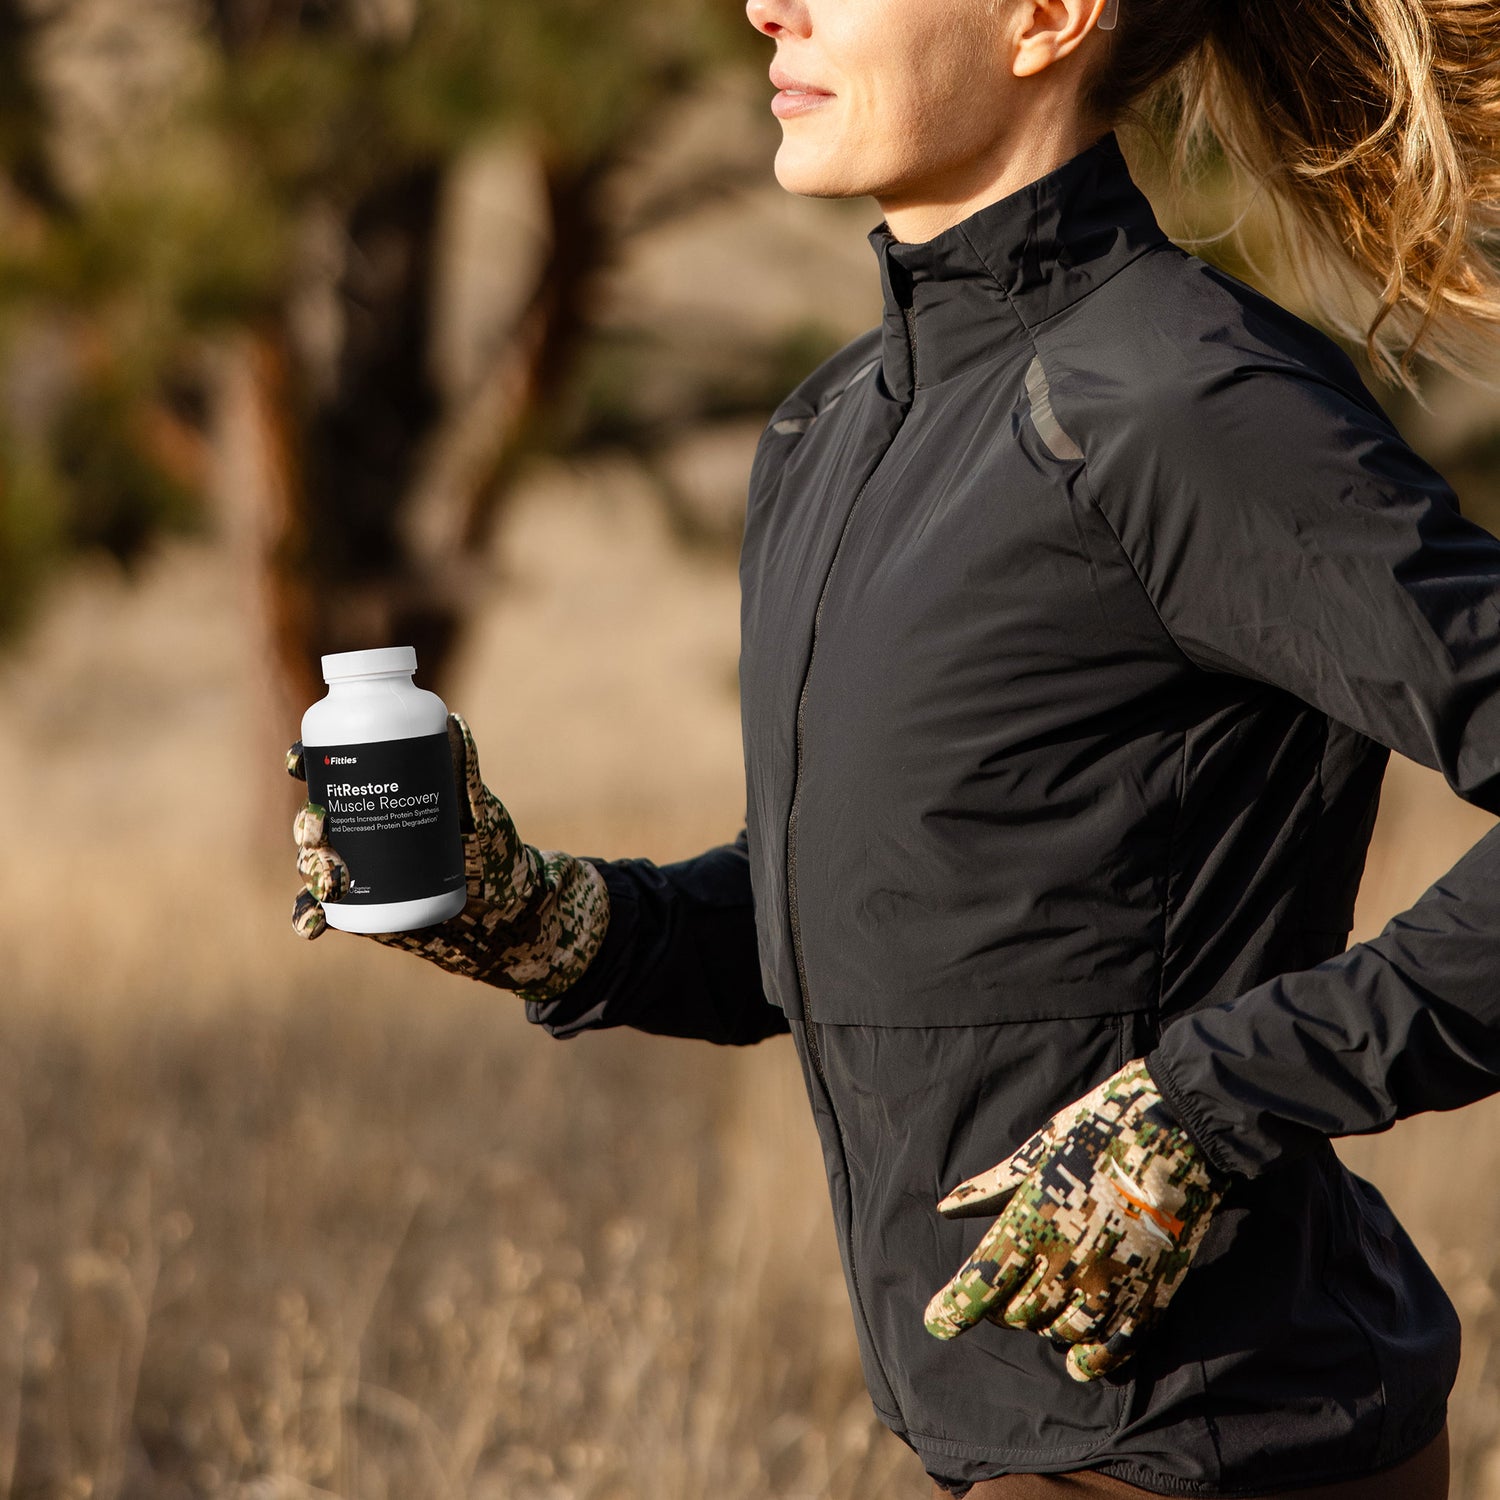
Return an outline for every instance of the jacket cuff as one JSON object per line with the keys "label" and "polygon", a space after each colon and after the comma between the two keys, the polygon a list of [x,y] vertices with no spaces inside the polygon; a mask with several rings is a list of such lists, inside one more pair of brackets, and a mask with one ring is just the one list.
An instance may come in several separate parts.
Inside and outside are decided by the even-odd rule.
{"label": "jacket cuff", "polygon": [[639,917],[638,892],[630,878],[618,872],[608,860],[589,856],[578,856],[599,870],[609,895],[609,917],[601,945],[582,974],[569,988],[545,999],[528,999],[524,1001],[527,1020],[544,1028],[553,1036],[566,1039],[602,1024],[613,986],[612,982],[630,952]]}
{"label": "jacket cuff", "polygon": [[1145,1056],[1144,1061],[1147,1071],[1161,1094],[1166,1105],[1194,1145],[1213,1166],[1230,1175],[1244,1175],[1243,1166],[1227,1157],[1221,1148],[1208,1117],[1191,1094],[1181,1084],[1159,1045]]}

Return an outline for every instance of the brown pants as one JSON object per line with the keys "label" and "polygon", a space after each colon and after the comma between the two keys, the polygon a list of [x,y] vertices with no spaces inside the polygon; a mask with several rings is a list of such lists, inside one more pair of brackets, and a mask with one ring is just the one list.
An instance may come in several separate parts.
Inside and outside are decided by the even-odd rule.
{"label": "brown pants", "polygon": [[[1268,1492],[1288,1496],[1290,1500],[1447,1500],[1449,1479],[1448,1435],[1446,1425],[1426,1447],[1392,1468],[1353,1479],[1291,1491]],[[1068,1474],[1048,1475],[1017,1475],[975,1483],[964,1500],[1129,1500],[1153,1493],[1090,1470]],[[950,1494],[934,1484],[934,1500],[951,1500]]]}

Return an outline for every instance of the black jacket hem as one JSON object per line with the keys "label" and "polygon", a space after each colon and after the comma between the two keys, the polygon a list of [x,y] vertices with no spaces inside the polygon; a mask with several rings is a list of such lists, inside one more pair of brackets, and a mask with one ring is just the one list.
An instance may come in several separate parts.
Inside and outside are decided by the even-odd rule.
{"label": "black jacket hem", "polygon": [[[1117,1460],[1089,1466],[1102,1474],[1158,1495],[1192,1497],[1196,1500],[1259,1500],[1333,1483],[1371,1477],[1390,1470],[1411,1459],[1438,1436],[1447,1421],[1447,1402],[1438,1407],[1435,1418],[1421,1428],[1416,1438],[1391,1460],[1373,1468],[1352,1470],[1346,1465],[1309,1473],[1269,1491],[1257,1485],[1210,1486],[1196,1481],[1177,1479],[1136,1462]],[[940,1466],[927,1463],[927,1451],[938,1453],[934,1440],[915,1439],[911,1433],[899,1434],[917,1450],[930,1477],[946,1486],[954,1486],[957,1496],[982,1480],[960,1480],[936,1472]],[[963,1457],[983,1462],[991,1451],[943,1442],[944,1457]],[[994,1478],[1023,1470],[1006,1470],[987,1477]]]}

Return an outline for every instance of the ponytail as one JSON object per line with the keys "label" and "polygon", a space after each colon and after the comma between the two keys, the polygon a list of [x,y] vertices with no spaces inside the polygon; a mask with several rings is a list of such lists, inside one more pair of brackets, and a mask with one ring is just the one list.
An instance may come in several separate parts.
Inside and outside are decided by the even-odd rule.
{"label": "ponytail", "polygon": [[1084,108],[1105,125],[1139,124],[1155,137],[1164,118],[1172,134],[1175,176],[1185,178],[1204,151],[1221,150],[1231,166],[1265,189],[1274,207],[1288,260],[1328,326],[1363,345],[1379,377],[1415,390],[1412,362],[1419,350],[1434,363],[1468,376],[1500,366],[1500,0],[1324,0],[1305,6],[1258,0],[1121,0],[1117,30],[1097,37],[1103,46],[1085,89]]}

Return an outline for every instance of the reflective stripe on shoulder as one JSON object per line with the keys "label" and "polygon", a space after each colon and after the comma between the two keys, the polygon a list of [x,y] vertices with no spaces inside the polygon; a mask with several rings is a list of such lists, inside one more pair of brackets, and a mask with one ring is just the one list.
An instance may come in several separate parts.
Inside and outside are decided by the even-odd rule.
{"label": "reflective stripe on shoulder", "polygon": [[880,360],[877,356],[858,368],[842,388],[841,387],[814,412],[806,415],[781,419],[771,424],[771,430],[778,434],[790,434],[803,432],[814,419],[835,404],[845,392],[867,373],[879,364]]}
{"label": "reflective stripe on shoulder", "polygon": [[1058,459],[1078,459],[1082,457],[1081,449],[1064,430],[1053,412],[1050,399],[1050,389],[1039,357],[1034,357],[1027,369],[1025,380],[1033,425],[1050,453]]}

